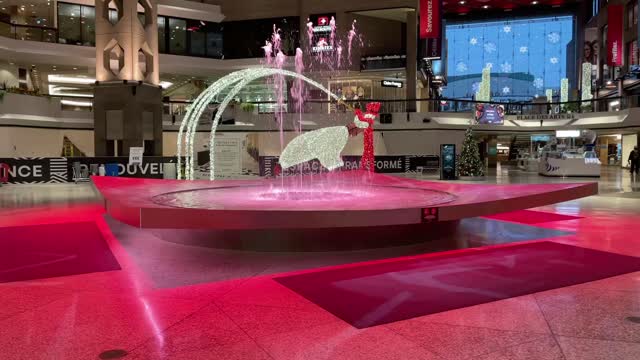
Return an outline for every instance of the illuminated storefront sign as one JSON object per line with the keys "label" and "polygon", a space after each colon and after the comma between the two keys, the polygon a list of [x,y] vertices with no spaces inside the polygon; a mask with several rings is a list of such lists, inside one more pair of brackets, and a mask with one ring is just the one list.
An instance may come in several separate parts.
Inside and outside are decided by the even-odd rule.
{"label": "illuminated storefront sign", "polygon": [[420,39],[429,39],[427,38],[438,39],[441,37],[441,0],[420,0]]}
{"label": "illuminated storefront sign", "polygon": [[386,79],[381,81],[381,86],[384,87],[403,88],[404,85],[402,81],[396,80],[386,80]]}
{"label": "illuminated storefront sign", "polygon": [[623,46],[623,41],[622,37],[623,33],[623,5],[608,5],[608,17],[607,40],[607,63],[611,66],[622,66]]}

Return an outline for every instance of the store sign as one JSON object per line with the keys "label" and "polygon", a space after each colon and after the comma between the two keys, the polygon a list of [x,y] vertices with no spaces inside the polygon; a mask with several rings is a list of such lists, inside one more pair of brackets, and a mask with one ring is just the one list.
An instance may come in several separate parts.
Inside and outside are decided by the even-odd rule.
{"label": "store sign", "polygon": [[622,58],[623,56],[623,21],[624,11],[623,13],[624,5],[609,5],[607,9],[608,13],[607,48],[607,65],[617,67],[622,66],[623,62]]}
{"label": "store sign", "polygon": [[374,70],[397,69],[404,69],[406,66],[406,55],[380,55],[382,56],[377,56],[361,57],[361,70]]}
{"label": "store sign", "polygon": [[396,80],[386,80],[386,79],[381,81],[381,86],[384,87],[403,88],[404,84],[402,81]]}
{"label": "store sign", "polygon": [[441,0],[420,0],[420,39],[437,39],[441,38]]}
{"label": "store sign", "polygon": [[[399,173],[422,172],[430,170],[436,170],[439,166],[439,157],[434,155],[391,155],[387,156],[375,156],[376,173]],[[317,160],[306,162],[298,166],[289,168],[283,170],[279,165],[277,156],[262,156],[260,159],[260,176],[267,177],[294,176],[301,174],[318,174],[328,172]],[[341,170],[347,171],[361,168],[361,156],[342,156],[344,164]]]}
{"label": "store sign", "polygon": [[129,157],[80,157],[76,158],[0,158],[0,178],[7,176],[8,183],[25,184],[52,183],[60,183],[73,182],[73,163],[80,163],[80,168],[90,174],[92,168],[97,170],[100,165],[113,164],[117,166],[118,176],[145,178],[163,178],[163,164],[177,161],[175,157],[145,157],[141,164],[129,164]]}
{"label": "store sign", "polygon": [[556,130],[556,138],[575,138],[580,137],[581,132],[579,131],[581,130]]}
{"label": "store sign", "polygon": [[576,114],[572,113],[561,113],[557,114],[545,114],[523,115],[517,115],[514,120],[534,120],[538,121],[551,120],[572,120],[577,118]]}
{"label": "store sign", "polygon": [[430,39],[426,39],[425,45],[425,49],[424,58],[427,59],[442,59],[442,44],[440,38],[432,38],[434,39],[428,38]]}
{"label": "store sign", "polygon": [[335,13],[330,13],[326,14],[317,14],[309,16],[309,29],[311,32],[310,37],[312,44],[312,52],[319,52],[332,51],[334,48],[332,43],[333,39],[331,39],[332,28],[335,27]]}

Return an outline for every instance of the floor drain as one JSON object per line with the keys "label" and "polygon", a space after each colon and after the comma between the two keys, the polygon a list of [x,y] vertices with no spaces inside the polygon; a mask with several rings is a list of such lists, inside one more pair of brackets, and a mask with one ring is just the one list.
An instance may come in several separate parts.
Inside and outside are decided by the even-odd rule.
{"label": "floor drain", "polygon": [[113,359],[117,359],[125,357],[128,354],[127,351],[120,349],[113,349],[111,350],[106,350],[99,354],[99,358],[103,360]]}
{"label": "floor drain", "polygon": [[632,316],[631,317],[627,317],[626,320],[634,323],[640,324],[640,317]]}

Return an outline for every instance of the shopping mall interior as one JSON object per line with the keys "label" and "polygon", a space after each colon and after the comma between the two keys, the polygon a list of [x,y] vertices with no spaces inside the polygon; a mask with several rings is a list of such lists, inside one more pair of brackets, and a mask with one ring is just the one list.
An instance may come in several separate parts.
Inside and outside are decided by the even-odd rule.
{"label": "shopping mall interior", "polygon": [[410,360],[640,360],[640,80],[638,0],[0,0],[0,360],[170,359],[199,360],[405,359]]}

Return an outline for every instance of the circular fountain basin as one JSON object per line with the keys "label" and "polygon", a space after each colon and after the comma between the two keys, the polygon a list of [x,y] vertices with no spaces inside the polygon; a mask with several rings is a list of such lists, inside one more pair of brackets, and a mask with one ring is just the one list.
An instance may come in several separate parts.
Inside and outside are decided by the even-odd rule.
{"label": "circular fountain basin", "polygon": [[450,202],[456,199],[455,195],[442,191],[413,187],[409,187],[346,183],[314,182],[312,186],[293,186],[283,187],[275,184],[234,186],[203,188],[164,193],[153,197],[153,202],[160,205],[178,208],[214,210],[309,211],[330,211],[335,210],[346,211],[387,210],[409,208],[420,208],[431,207]]}

